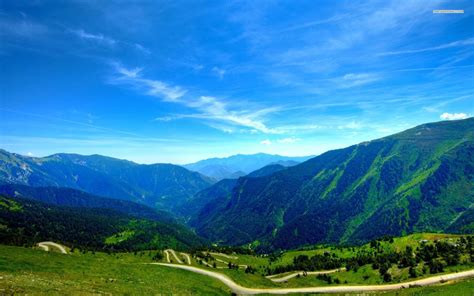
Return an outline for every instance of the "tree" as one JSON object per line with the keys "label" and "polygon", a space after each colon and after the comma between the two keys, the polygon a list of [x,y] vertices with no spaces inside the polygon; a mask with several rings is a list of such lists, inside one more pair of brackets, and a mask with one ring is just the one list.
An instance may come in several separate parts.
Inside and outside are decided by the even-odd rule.
{"label": "tree", "polygon": [[388,282],[392,281],[392,277],[390,273],[388,272],[386,272],[383,277],[384,282]]}
{"label": "tree", "polygon": [[414,267],[410,267],[409,270],[409,274],[411,278],[415,278],[417,277],[417,273],[415,268]]}

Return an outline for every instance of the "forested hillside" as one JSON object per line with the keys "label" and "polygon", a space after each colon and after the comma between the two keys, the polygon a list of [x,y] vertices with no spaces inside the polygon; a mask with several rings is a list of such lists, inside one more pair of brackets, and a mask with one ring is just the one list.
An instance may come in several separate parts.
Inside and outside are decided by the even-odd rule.
{"label": "forested hillside", "polygon": [[107,251],[118,250],[141,250],[170,248],[189,249],[203,245],[206,242],[181,225],[173,223],[166,223],[129,216],[113,210],[100,208],[86,208],[62,207],[26,199],[0,196],[0,240],[3,244],[22,245],[31,245],[43,241],[55,241],[60,242],[68,246],[91,250],[103,250]]}
{"label": "forested hillside", "polygon": [[385,235],[398,235],[411,232],[434,231],[473,232],[472,207],[474,200],[474,118],[463,120],[425,124],[395,135],[338,150],[330,151],[296,166],[259,178],[240,178],[229,196],[218,204],[211,202],[203,208],[194,223],[199,233],[213,240],[229,244],[242,244],[257,241],[262,246],[270,248],[290,248],[302,245],[322,242],[341,243],[353,243],[370,240]]}
{"label": "forested hillside", "polygon": [[98,155],[86,156],[74,154],[57,154],[42,158],[27,157],[0,150],[0,182],[19,184],[38,187],[43,186],[66,187],[77,189],[96,195],[138,202],[149,206],[167,210],[174,210],[194,194],[211,185],[214,181],[196,172],[192,172],[182,167],[169,164],[140,165],[132,162]]}

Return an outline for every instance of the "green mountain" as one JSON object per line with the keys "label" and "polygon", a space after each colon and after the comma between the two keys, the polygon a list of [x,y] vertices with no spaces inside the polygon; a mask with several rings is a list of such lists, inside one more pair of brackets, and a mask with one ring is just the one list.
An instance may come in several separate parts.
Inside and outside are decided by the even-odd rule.
{"label": "green mountain", "polygon": [[57,154],[42,158],[27,157],[0,150],[0,182],[19,184],[37,187],[43,186],[67,187],[84,191],[96,195],[138,202],[150,206],[167,210],[173,210],[196,193],[212,184],[213,180],[198,173],[190,171],[182,167],[169,164],[162,164],[142,165],[131,162],[98,155],[85,156],[73,154]]}
{"label": "green mountain", "polygon": [[[188,201],[180,210],[180,212],[184,217],[193,219],[189,223],[194,224],[196,219],[200,220],[201,218],[197,213],[207,214],[208,211],[201,211],[208,203],[212,201],[213,206],[224,203],[227,197],[231,194],[232,190],[237,183],[237,179],[224,179],[211,186],[197,193],[191,198]],[[250,173],[246,177],[260,177],[272,174],[286,168],[285,166],[278,164],[271,164]],[[210,217],[201,217],[207,220]]]}
{"label": "green mountain", "polygon": [[193,221],[198,233],[214,241],[237,245],[257,241],[263,246],[271,248],[288,248],[317,243],[352,243],[364,241],[385,235],[398,235],[411,232],[438,231],[473,232],[474,174],[474,117],[464,120],[424,124],[395,135],[324,153],[305,162],[267,176],[256,178],[244,177],[239,179],[229,194],[220,199],[219,204],[214,201],[205,206]]}
{"label": "green mountain", "polygon": [[295,165],[312,157],[311,156],[301,157],[289,157],[277,155],[273,155],[262,153],[247,155],[239,154],[224,158],[211,158],[194,163],[183,166],[190,170],[199,172],[204,175],[211,177],[217,180],[236,178],[243,176],[270,164],[277,164],[285,166],[290,166]]}
{"label": "green mountain", "polygon": [[3,244],[22,245],[32,245],[38,242],[51,240],[63,243],[71,247],[73,246],[93,250],[143,250],[168,248],[189,249],[204,245],[205,241],[182,225],[174,223],[166,223],[152,220],[133,217],[114,210],[102,208],[68,207],[52,205],[34,200],[15,197],[9,197],[2,194],[0,198],[0,240]]}
{"label": "green mountain", "polygon": [[36,200],[42,202],[53,205],[60,206],[82,208],[93,208],[110,209],[130,216],[164,222],[176,222],[172,215],[167,212],[151,208],[141,204],[130,201],[101,197],[77,190],[69,188],[53,187],[33,187],[15,184],[7,184],[5,185],[0,185],[0,194],[11,197]]}

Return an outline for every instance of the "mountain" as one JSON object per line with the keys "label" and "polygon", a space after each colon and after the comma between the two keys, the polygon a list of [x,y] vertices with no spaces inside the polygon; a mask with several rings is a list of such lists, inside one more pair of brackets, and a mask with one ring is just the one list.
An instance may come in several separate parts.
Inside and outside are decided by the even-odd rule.
{"label": "mountain", "polygon": [[214,183],[211,179],[196,172],[192,172],[182,167],[169,164],[161,164],[143,165],[123,160],[97,155],[85,156],[74,154],[57,154],[42,158],[27,157],[0,150],[0,182],[19,184],[37,187],[51,186],[58,187],[67,187],[84,191],[96,195],[138,202],[153,207],[169,210],[173,210],[196,193]]}
{"label": "mountain", "polygon": [[277,155],[273,155],[262,153],[247,155],[238,154],[225,158],[212,158],[200,161],[195,163],[184,165],[184,167],[190,170],[198,172],[202,174],[213,178],[217,180],[221,180],[227,178],[235,178],[246,175],[267,165],[272,164],[280,164],[284,166],[291,166],[311,158],[311,156],[301,157],[289,157]]}
{"label": "mountain", "polygon": [[144,219],[138,219],[113,210],[101,208],[64,207],[48,204],[34,200],[15,197],[14,198],[0,194],[0,240],[3,244],[22,245],[32,245],[41,241],[54,241],[84,249],[95,250],[119,250],[123,251],[161,249],[166,248],[189,249],[203,246],[206,242],[194,233],[183,226],[175,223],[166,223]]}
{"label": "mountain", "polygon": [[32,187],[16,184],[7,184],[5,185],[0,185],[0,194],[11,197],[26,199],[31,199],[53,205],[60,206],[82,208],[98,208],[114,210],[120,213],[139,218],[165,222],[175,222],[174,218],[167,212],[154,209],[144,205],[129,201],[101,197],[89,194],[85,192],[69,188],[51,187]]}
{"label": "mountain", "polygon": [[[237,179],[223,179],[210,187],[203,190],[199,192],[189,199],[185,206],[182,209],[182,216],[189,218],[196,217],[197,220],[201,218],[196,216],[199,212],[200,215],[207,216],[207,211],[201,211],[211,200],[213,204],[219,204],[225,201],[227,197],[232,191],[232,190],[237,183]],[[282,165],[277,164],[273,164],[264,167],[258,170],[254,171],[247,175],[247,177],[260,177],[272,174],[278,171],[285,169],[286,167]],[[195,222],[191,222],[191,224]]]}
{"label": "mountain", "polygon": [[211,200],[191,222],[198,233],[214,241],[237,245],[257,241],[262,247],[287,249],[307,244],[322,243],[357,243],[385,235],[398,235],[413,232],[436,231],[454,231],[473,232],[474,174],[474,117],[469,119],[425,124],[391,136],[328,152],[295,166],[259,178],[243,177],[238,180],[230,193],[221,198],[218,203]]}

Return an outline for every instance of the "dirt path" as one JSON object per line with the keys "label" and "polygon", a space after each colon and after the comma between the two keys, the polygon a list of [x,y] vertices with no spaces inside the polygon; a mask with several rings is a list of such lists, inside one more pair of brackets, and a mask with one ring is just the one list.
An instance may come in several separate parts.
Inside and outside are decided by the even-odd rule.
{"label": "dirt path", "polygon": [[190,254],[184,253],[181,252],[180,254],[184,256],[186,259],[188,265],[191,265],[191,259],[189,255]]}
{"label": "dirt path", "polygon": [[164,250],[164,252],[166,255],[166,259],[168,263],[172,262],[170,260],[170,256],[168,250]]}
{"label": "dirt path", "polygon": [[65,248],[61,245],[53,242],[47,241],[45,242],[41,242],[37,244],[39,247],[46,251],[49,251],[51,246],[52,247],[56,248],[63,254],[67,254],[67,252]]}
{"label": "dirt path", "polygon": [[168,252],[172,254],[172,255],[178,263],[183,264],[183,262],[179,258],[175,252],[175,251],[171,249],[167,249],[167,250],[164,251],[167,252]]}
{"label": "dirt path", "polygon": [[461,279],[470,277],[474,277],[474,269],[472,270],[456,273],[440,275],[413,281],[395,284],[379,285],[344,286],[307,287],[297,288],[249,288],[241,286],[225,275],[219,273],[190,266],[164,263],[150,263],[152,264],[183,269],[218,279],[230,288],[234,293],[243,295],[256,294],[260,294],[264,293],[269,294],[307,293],[333,293],[356,292],[387,291],[420,286],[424,286],[442,283],[446,281]]}
{"label": "dirt path", "polygon": [[215,255],[225,257],[225,258],[237,260],[239,258],[236,256],[231,256],[223,253],[219,253],[211,252],[208,254]]}
{"label": "dirt path", "polygon": [[[274,282],[285,282],[290,279],[299,276],[297,275],[303,276],[305,272],[301,271],[296,271],[298,272],[291,273],[281,277],[278,277],[281,275],[274,275],[265,277],[267,278]],[[341,269],[337,269],[322,271],[318,271],[306,272],[306,275],[313,275],[328,274],[346,270],[346,268],[339,268]]]}

